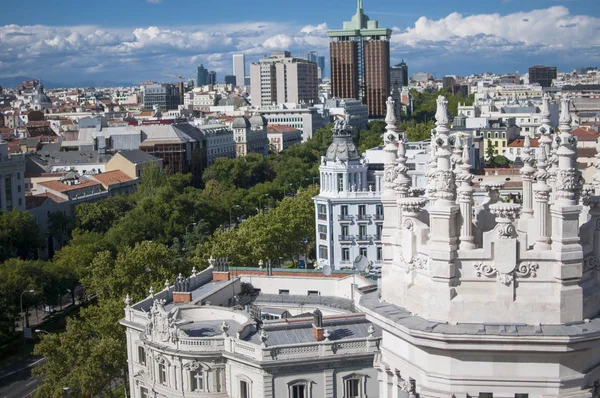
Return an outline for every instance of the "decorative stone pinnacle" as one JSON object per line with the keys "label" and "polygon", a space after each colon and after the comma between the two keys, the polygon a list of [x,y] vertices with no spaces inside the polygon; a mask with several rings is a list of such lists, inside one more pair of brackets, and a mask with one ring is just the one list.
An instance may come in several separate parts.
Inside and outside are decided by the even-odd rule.
{"label": "decorative stone pinnacle", "polygon": [[132,303],[132,300],[129,294],[127,294],[124,300],[124,302],[126,305],[126,307],[130,307]]}
{"label": "decorative stone pinnacle", "polygon": [[170,280],[166,279],[164,284],[165,290],[168,290],[170,285],[169,281]]}
{"label": "decorative stone pinnacle", "polygon": [[568,128],[570,132],[570,129],[572,120],[571,115],[569,110],[569,106],[572,100],[568,95],[563,95],[561,98],[561,106],[559,122],[561,132]]}
{"label": "decorative stone pinnacle", "polygon": [[385,121],[387,125],[385,129],[390,130],[388,127],[393,125],[393,130],[397,129],[396,128],[397,119],[395,113],[395,102],[391,96],[389,96],[386,102],[386,116]]}
{"label": "decorative stone pinnacle", "polygon": [[212,255],[211,256],[208,261],[209,263],[209,267],[214,268],[214,267],[216,263],[215,257],[214,259]]}
{"label": "decorative stone pinnacle", "polygon": [[225,321],[224,320],[221,326],[221,329],[224,335],[227,336],[228,336],[228,332],[230,328],[230,325]]}
{"label": "decorative stone pinnacle", "polygon": [[329,338],[331,334],[329,330],[330,329],[325,329],[323,333],[323,336],[325,341],[329,341]]}
{"label": "decorative stone pinnacle", "polygon": [[192,276],[195,276],[197,274],[197,270],[195,266],[194,266],[192,270]]}
{"label": "decorative stone pinnacle", "polygon": [[149,295],[152,297],[154,297],[154,290],[152,286],[150,286],[149,291]]}
{"label": "decorative stone pinnacle", "polygon": [[259,337],[260,337],[261,342],[262,346],[267,346],[268,336],[264,329],[262,329]]}
{"label": "decorative stone pinnacle", "polygon": [[495,215],[497,224],[496,229],[498,232],[499,238],[503,239],[516,237],[516,229],[513,223],[520,208],[520,205],[513,203],[497,203],[490,205],[490,212]]}
{"label": "decorative stone pinnacle", "polygon": [[435,115],[436,121],[436,126],[445,126],[449,123],[448,116],[448,112],[447,108],[448,106],[448,102],[444,96],[438,96],[437,101],[437,110]]}

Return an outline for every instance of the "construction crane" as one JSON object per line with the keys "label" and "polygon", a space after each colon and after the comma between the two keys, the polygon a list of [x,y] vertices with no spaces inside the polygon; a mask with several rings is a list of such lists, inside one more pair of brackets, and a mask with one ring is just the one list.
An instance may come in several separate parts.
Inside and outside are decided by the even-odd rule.
{"label": "construction crane", "polygon": [[166,74],[166,76],[178,78],[178,82],[181,83],[184,79],[185,81],[185,77],[180,75]]}

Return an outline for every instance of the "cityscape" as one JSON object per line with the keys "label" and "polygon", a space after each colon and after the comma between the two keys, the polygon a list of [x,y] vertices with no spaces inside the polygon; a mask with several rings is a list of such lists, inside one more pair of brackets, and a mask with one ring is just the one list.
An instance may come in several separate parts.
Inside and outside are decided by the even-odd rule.
{"label": "cityscape", "polygon": [[[390,0],[333,0],[327,3],[231,2],[204,7],[198,23],[198,2],[161,0],[71,6],[34,2],[6,5],[0,18],[0,398],[203,398],[600,398],[600,34],[600,8],[591,0],[544,4],[503,1],[399,4]],[[31,6],[44,18],[32,21]]]}

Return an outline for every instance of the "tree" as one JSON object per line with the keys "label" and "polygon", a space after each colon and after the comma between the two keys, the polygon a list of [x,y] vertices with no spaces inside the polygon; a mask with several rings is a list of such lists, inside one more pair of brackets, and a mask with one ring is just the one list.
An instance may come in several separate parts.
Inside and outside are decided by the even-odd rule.
{"label": "tree", "polygon": [[69,238],[74,225],[74,221],[72,217],[66,216],[62,211],[58,211],[48,213],[48,219],[47,230],[50,236],[56,240],[59,244],[62,248]]}
{"label": "tree", "polygon": [[104,199],[94,202],[84,202],[78,205],[75,211],[77,223],[77,227],[84,231],[104,233],[108,231],[116,221],[117,221],[133,208],[133,204],[128,196],[120,195],[110,196]]}
{"label": "tree", "polygon": [[37,254],[37,250],[45,247],[44,239],[36,222],[32,215],[27,212],[21,212],[16,209],[10,212],[4,212],[0,213],[0,262],[4,261],[12,257],[18,257],[24,259],[36,258]]}
{"label": "tree", "polygon": [[494,163],[494,159],[496,155],[496,148],[498,148],[493,145],[492,139],[488,139],[486,143],[486,149],[485,151],[486,155],[486,159],[492,166]]}

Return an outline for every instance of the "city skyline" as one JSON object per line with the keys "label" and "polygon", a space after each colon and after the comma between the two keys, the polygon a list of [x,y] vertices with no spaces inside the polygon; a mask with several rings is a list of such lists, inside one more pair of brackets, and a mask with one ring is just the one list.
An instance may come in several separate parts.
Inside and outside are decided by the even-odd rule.
{"label": "city skyline", "polygon": [[[312,0],[287,6],[285,14],[278,3],[266,0],[258,7],[234,1],[238,6],[227,5],[229,12],[220,16],[218,4],[203,25],[194,24],[193,13],[178,13],[189,1],[137,1],[135,15],[96,12],[85,9],[86,18],[78,18],[80,11],[71,0],[53,7],[34,0],[45,19],[33,21],[21,4],[14,4],[0,16],[0,79],[21,76],[68,83],[113,81],[139,83],[145,80],[169,81],[167,74],[180,74],[191,78],[199,64],[217,72],[221,79],[232,72],[232,53],[244,53],[248,65],[274,50],[289,50],[294,56],[314,50],[329,57],[327,29],[340,29],[343,21],[355,14],[356,1],[334,1],[324,4]],[[371,18],[380,20],[380,26],[392,29],[391,50],[391,65],[398,64],[403,58],[409,66],[409,73],[425,71],[439,78],[447,74],[466,75],[485,72],[502,73],[527,72],[528,67],[539,64],[557,66],[559,71],[569,71],[579,66],[597,66],[600,62],[600,12],[592,0],[568,1],[531,0],[523,2],[501,0],[477,5],[467,1],[442,4],[427,0],[414,4],[403,4],[402,8],[388,0],[377,1],[365,0],[364,10]],[[65,21],[64,15],[83,24],[56,26],[52,24]],[[109,9],[112,1],[101,5]]]}

